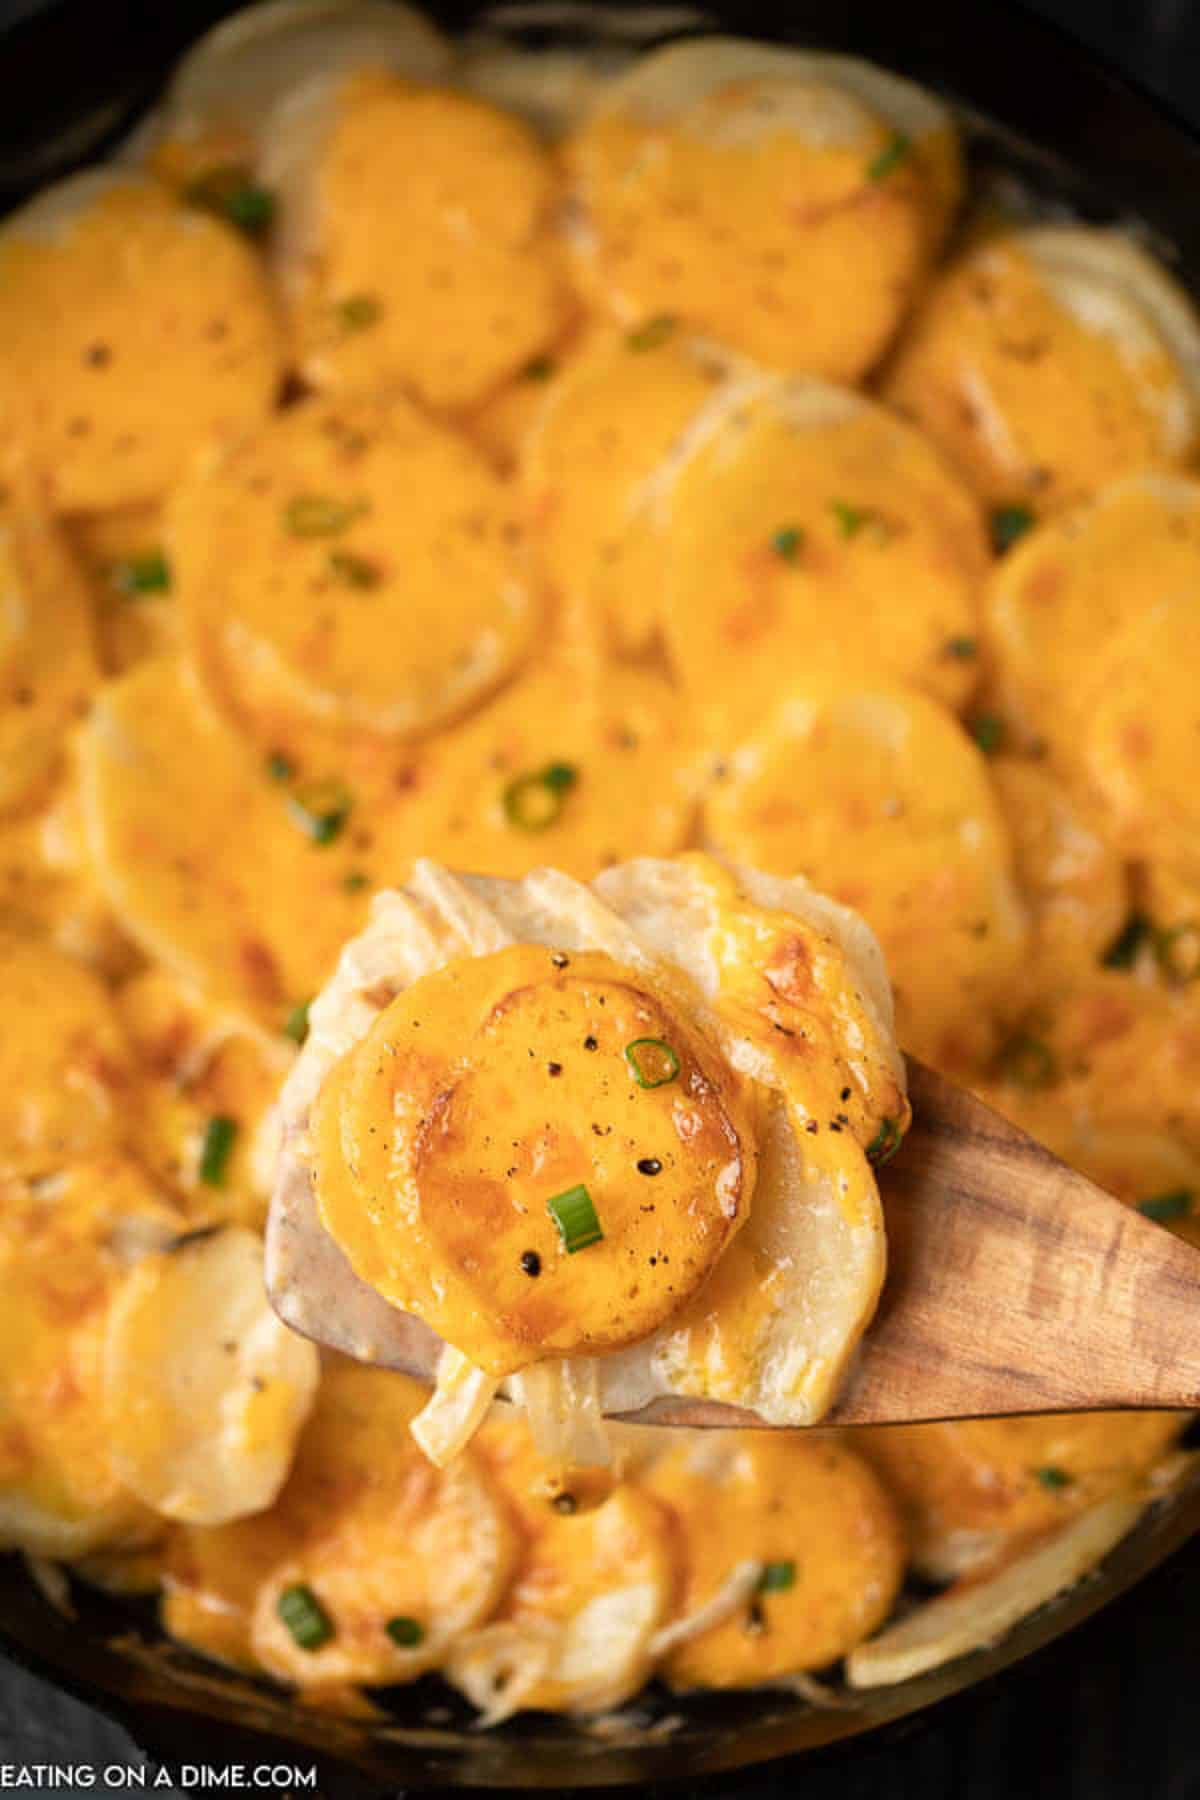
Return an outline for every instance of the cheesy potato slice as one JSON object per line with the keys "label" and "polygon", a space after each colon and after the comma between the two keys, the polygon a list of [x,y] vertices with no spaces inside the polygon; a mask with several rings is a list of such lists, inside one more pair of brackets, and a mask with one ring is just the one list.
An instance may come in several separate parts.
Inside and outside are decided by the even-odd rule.
{"label": "cheesy potato slice", "polygon": [[654,1635],[671,1606],[677,1572],[668,1516],[653,1498],[633,1484],[618,1485],[596,1507],[580,1508],[571,1492],[548,1492],[545,1466],[523,1421],[504,1418],[498,1411],[480,1431],[479,1450],[520,1528],[521,1551],[513,1576],[492,1621],[460,1638],[450,1651],[443,1673],[481,1712],[484,1724],[495,1724],[519,1709],[538,1708],[589,1715],[614,1709],[638,1691],[651,1672]]}
{"label": "cheesy potato slice", "polygon": [[143,1258],[123,1286],[109,1313],[104,1356],[104,1402],[114,1468],[127,1488],[160,1515],[190,1523],[215,1525],[269,1508],[286,1479],[299,1433],[312,1404],[320,1374],[316,1347],[287,1330],[270,1309],[262,1282],[262,1240],[243,1226],[194,1231],[163,1252]]}
{"label": "cheesy potato slice", "polygon": [[169,521],[170,552],[191,651],[216,695],[270,749],[299,726],[407,737],[444,723],[477,702],[511,673],[525,652],[536,617],[517,559],[518,528],[504,490],[471,448],[396,395],[385,398],[311,401],[287,410],[219,459],[198,468],[175,494]]}
{"label": "cheesy potato slice", "polygon": [[1025,952],[1027,924],[1014,881],[1012,845],[981,754],[955,719],[922,693],[890,683],[801,677],[792,681],[792,694],[758,734],[721,762],[705,802],[704,834],[719,851],[779,875],[801,875],[868,920],[883,946],[895,992],[901,1042],[939,1066],[975,1060],[994,1044],[993,1013],[1011,998]]}
{"label": "cheesy potato slice", "polygon": [[[945,217],[947,186],[889,117],[878,81],[845,78],[838,61],[734,39],[712,37],[668,45],[647,55],[611,84],[564,148],[574,209],[572,237],[580,279],[592,301],[627,326],[673,315],[774,366],[852,382],[864,376],[885,348],[918,284]],[[939,130],[953,138],[944,114]]]}
{"label": "cheesy potato slice", "polygon": [[931,1580],[948,1580],[990,1566],[1011,1544],[1034,1539],[1101,1502],[1142,1484],[1179,1431],[1179,1417],[1168,1413],[1092,1414],[957,1421],[872,1429],[855,1435],[903,1511],[914,1566]]}
{"label": "cheesy potato slice", "polygon": [[[997,701],[1018,734],[1048,751],[1051,761],[1069,774],[1083,775],[1081,751],[1098,697],[1092,689],[1092,670],[1113,653],[1116,637],[1157,607],[1194,593],[1200,570],[1200,485],[1178,476],[1147,473],[1119,480],[1080,508],[1035,530],[1000,562],[985,592],[984,612]],[[1143,699],[1144,675],[1129,690]]]}
{"label": "cheesy potato slice", "polygon": [[[907,1549],[898,1512],[873,1470],[847,1443],[825,1434],[716,1433],[714,1442],[690,1433],[640,1480],[669,1510],[684,1576],[675,1607],[676,1624],[662,1635],[669,1643],[660,1670],[671,1688],[752,1687],[833,1664],[871,1634],[890,1613],[903,1577]],[[757,1580],[724,1616],[703,1629],[706,1614],[747,1558],[756,1565]],[[690,1618],[702,1625],[694,1634],[686,1631]]]}
{"label": "cheesy potato slice", "polygon": [[139,1257],[164,1245],[179,1231],[179,1218],[134,1162],[110,1151],[75,1159],[51,1175],[0,1177],[0,1545],[38,1556],[71,1557],[109,1545],[143,1541],[153,1535],[155,1520],[124,1482],[114,1460],[104,1412],[103,1347],[111,1308]]}
{"label": "cheesy potato slice", "polygon": [[[774,1423],[807,1423],[829,1404],[851,1349],[869,1319],[883,1278],[883,1240],[878,1195],[865,1150],[900,1136],[908,1117],[881,959],[866,927],[798,882],[770,883],[700,858],[613,868],[590,889],[548,869],[515,883],[456,876],[420,861],[406,890],[377,898],[368,930],[350,945],[310,1013],[310,1035],[280,1101],[284,1140],[272,1205],[269,1281],[286,1318],[294,1225],[313,1191],[325,1230],[373,1295],[417,1316],[453,1348],[421,1439],[440,1457],[453,1445],[430,1421],[451,1412],[466,1436],[505,1375],[548,1443],[565,1409],[588,1431],[601,1412],[641,1410],[659,1393],[692,1394],[749,1406]],[[753,1235],[736,1263],[734,1232]]]}
{"label": "cheesy potato slice", "polygon": [[14,469],[0,485],[0,815],[44,801],[62,764],[64,735],[84,712],[99,676],[87,586],[43,505],[38,483]]}
{"label": "cheesy potato slice", "polygon": [[104,689],[80,737],[80,793],[89,850],[97,881],[131,937],[179,978],[273,1030],[280,1030],[294,1009],[315,992],[348,933],[355,931],[366,911],[359,875],[362,847],[351,840],[355,792],[342,779],[303,778],[239,742],[209,704],[189,670],[166,658],[147,663]]}
{"label": "cheesy potato slice", "polygon": [[132,173],[94,169],[51,188],[6,222],[0,238],[0,383],[5,395],[0,434],[26,451],[56,512],[100,511],[138,505],[161,498],[204,442],[238,435],[263,419],[274,403],[283,373],[282,335],[273,298],[253,250],[232,230],[196,208],[181,206],[164,188]]}
{"label": "cheesy potato slice", "polygon": [[296,91],[278,115],[263,171],[269,184],[276,166],[292,188],[295,225],[281,263],[300,368],[313,387],[344,392],[401,385],[435,409],[459,409],[478,401],[554,343],[575,313],[556,221],[561,189],[556,164],[528,124],[471,95],[375,72],[322,78]]}
{"label": "cheesy potato slice", "polygon": [[982,496],[998,505],[1025,503],[1042,516],[1091,495],[1115,478],[1148,466],[1183,466],[1200,440],[1200,324],[1190,300],[1152,256],[1123,232],[1047,224],[984,240],[938,280],[912,322],[885,377],[884,395],[937,442]]}
{"label": "cheesy potato slice", "polygon": [[657,518],[662,618],[669,660],[712,741],[730,749],[784,698],[805,670],[824,667],[907,679],[955,709],[966,702],[978,678],[978,601],[989,563],[976,503],[928,445],[907,426],[859,395],[812,380],[772,381],[746,392],[732,386],[686,441],[659,498]]}

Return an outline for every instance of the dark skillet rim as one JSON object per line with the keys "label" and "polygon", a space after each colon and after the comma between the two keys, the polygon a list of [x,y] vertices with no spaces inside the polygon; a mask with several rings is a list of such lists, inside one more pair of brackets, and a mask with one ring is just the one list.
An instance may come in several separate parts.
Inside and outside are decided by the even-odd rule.
{"label": "dark skillet rim", "polygon": [[[779,1696],[704,1696],[691,1706],[696,1724],[659,1743],[604,1748],[559,1721],[519,1722],[497,1734],[460,1733],[455,1749],[399,1742],[373,1746],[358,1728],[291,1710],[250,1683],[227,1681],[180,1652],[151,1651],[207,1685],[237,1688],[237,1696],[200,1691],[108,1647],[113,1633],[140,1634],[125,1612],[94,1596],[80,1595],[80,1621],[62,1620],[25,1578],[18,1559],[0,1559],[0,1641],[11,1658],[116,1722],[155,1762],[313,1762],[322,1794],[352,1800],[393,1792],[553,1791],[719,1783],[725,1775],[791,1755],[795,1773],[853,1749],[861,1757],[981,1699],[1006,1669],[1047,1647],[1161,1564],[1200,1528],[1200,1480],[1152,1511],[1086,1583],[1023,1622],[997,1646],[917,1680],[867,1696],[856,1713],[817,1713]],[[760,7],[727,28],[862,54],[926,82],[959,105],[994,122],[989,134],[1015,166],[1030,168],[1086,217],[1141,221],[1162,253],[1200,291],[1200,213],[1187,199],[1200,190],[1200,140],[1170,109],[1025,7],[996,0],[922,0],[903,8],[888,0],[851,0],[834,21],[824,0]],[[213,20],[237,8],[221,0],[123,0],[100,8],[93,0],[54,0],[0,34],[0,121],[36,120],[24,135],[0,124],[0,208],[25,191],[109,150],[154,96],[173,57]],[[454,4],[431,9],[453,29],[483,9]]]}

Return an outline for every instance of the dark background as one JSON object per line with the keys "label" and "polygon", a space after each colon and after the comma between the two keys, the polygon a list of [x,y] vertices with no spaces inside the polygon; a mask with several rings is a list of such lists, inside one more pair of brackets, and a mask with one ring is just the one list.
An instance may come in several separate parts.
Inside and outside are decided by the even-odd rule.
{"label": "dark background", "polygon": [[[1018,1800],[1200,1800],[1200,1542],[1195,1542],[1135,1590],[1058,1644],[916,1725],[900,1740],[823,1765],[781,1763],[692,1791],[735,1800],[766,1800],[803,1793],[805,1800]],[[1031,9],[1054,20],[1164,99],[1200,131],[1200,0],[1036,0]],[[0,1771],[5,1763],[68,1762],[97,1766],[136,1760],[125,1733],[51,1687],[0,1660]],[[40,0],[0,0],[0,26],[37,9]],[[198,1725],[195,1756],[204,1761],[203,1727]],[[918,9],[922,0],[895,0]]]}

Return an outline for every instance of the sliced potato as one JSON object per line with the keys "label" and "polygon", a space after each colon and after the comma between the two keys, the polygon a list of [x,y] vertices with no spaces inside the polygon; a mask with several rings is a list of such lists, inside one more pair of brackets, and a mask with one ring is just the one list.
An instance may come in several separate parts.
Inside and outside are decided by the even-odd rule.
{"label": "sliced potato", "polygon": [[672,1688],[757,1686],[790,1674],[824,1668],[849,1653],[889,1616],[903,1576],[906,1548],[898,1513],[872,1469],[845,1443],[820,1434],[722,1433],[715,1445],[691,1433],[642,1478],[644,1486],[670,1509],[684,1572],[675,1612],[682,1622],[711,1603],[741,1560],[751,1558],[763,1568],[757,1590],[727,1618],[677,1644],[666,1656],[662,1671]]}
{"label": "sliced potato", "polygon": [[0,932],[0,988],[5,998],[5,1028],[0,1056],[0,1168],[41,1173],[75,1157],[116,1145],[124,1131],[123,1109],[133,1091],[133,1073],[128,1045],[104,987],[96,975],[42,941],[11,930]]}
{"label": "sliced potato", "polygon": [[6,222],[0,245],[0,384],[6,391],[7,429],[27,451],[57,512],[96,511],[139,505],[161,498],[205,440],[237,434],[261,420],[273,405],[283,370],[282,337],[266,279],[252,251],[235,232],[199,211],[178,206],[163,188],[131,174],[91,170],[47,191]]}
{"label": "sliced potato", "polygon": [[47,809],[0,822],[0,917],[5,931],[40,938],[70,958],[109,979],[127,976],[139,955],[117,923],[87,865],[73,787],[59,787]]}
{"label": "sliced potato", "polygon": [[278,1031],[294,1007],[315,992],[342,942],[363,919],[366,900],[357,876],[364,850],[345,833],[332,842],[320,842],[319,825],[354,793],[337,786],[332,812],[304,810],[302,785],[273,779],[267,761],[238,742],[208,704],[189,673],[171,660],[149,662],[105,689],[82,735],[80,749],[81,794],[87,838],[97,880],[116,914],[138,943],[187,983]]}
{"label": "sliced potato", "polygon": [[142,1260],[122,1288],[109,1315],[105,1354],[105,1405],[114,1465],[124,1485],[162,1516],[190,1523],[215,1525],[265,1509],[273,1502],[287,1475],[295,1445],[318,1385],[319,1359],[314,1345],[290,1332],[270,1310],[263,1284],[261,1239],[245,1228],[231,1226],[190,1235],[174,1248]]}
{"label": "sliced potato", "polygon": [[[1114,483],[1085,506],[1034,531],[1001,561],[985,593],[984,612],[1000,707],[1021,733],[1042,746],[1061,769],[1078,774],[1092,709],[1092,674],[1112,651],[1117,635],[1163,602],[1192,595],[1200,578],[1200,484],[1175,476],[1145,474]],[[1141,682],[1134,690],[1142,703]]]}
{"label": "sliced potato", "polygon": [[878,1428],[862,1433],[861,1447],[883,1476],[904,1514],[913,1560],[921,1573],[935,1580],[948,1580],[991,1564],[1009,1545],[1015,1546],[1129,1490],[1143,1480],[1181,1429],[1180,1416],[1167,1413],[1116,1413],[992,1419]]}
{"label": "sliced potato", "polygon": [[296,168],[301,148],[308,161],[303,206],[308,226],[283,270],[292,298],[293,325],[303,374],[319,390],[367,391],[401,384],[433,408],[458,409],[476,402],[555,343],[575,311],[556,229],[559,183],[556,164],[531,127],[472,95],[413,84],[377,73],[324,81],[298,93],[277,120],[274,159]]}
{"label": "sliced potato", "polygon": [[614,1709],[639,1689],[650,1674],[652,1637],[668,1611],[676,1578],[667,1515],[645,1492],[621,1485],[597,1506],[584,1510],[564,1509],[547,1496],[546,1471],[524,1424],[499,1419],[485,1427],[480,1448],[521,1526],[524,1543],[521,1559],[494,1621],[458,1640],[447,1659],[444,1674],[494,1723],[522,1706],[585,1714]]}
{"label": "sliced potato", "polygon": [[857,394],[812,381],[769,382],[748,395],[732,385],[685,450],[657,509],[660,551],[669,543],[662,581],[663,626],[671,662],[716,745],[731,750],[811,669],[832,666],[857,675],[907,678],[951,707],[964,705],[977,679],[978,599],[989,561],[975,501],[925,442],[900,421]]}
{"label": "sliced potato", "polygon": [[532,50],[482,29],[469,35],[462,43],[455,81],[489,103],[528,121],[544,137],[554,142],[581,123],[613,77],[627,67],[634,53],[631,47],[615,42],[578,48],[555,46]]}
{"label": "sliced potato", "polygon": [[109,1546],[143,1542],[153,1535],[156,1522],[122,1480],[113,1459],[103,1408],[104,1342],[110,1308],[138,1258],[169,1240],[179,1230],[179,1218],[133,1162],[108,1153],[73,1162],[54,1175],[30,1181],[7,1175],[0,1182],[0,1548],[21,1549],[33,1555],[72,1557]]}
{"label": "sliced potato", "polygon": [[471,448],[394,396],[343,402],[316,400],[288,409],[222,459],[200,467],[176,494],[170,516],[171,554],[190,647],[215,693],[268,749],[284,746],[297,726],[407,737],[440,725],[477,702],[514,670],[535,626],[534,607],[515,560],[518,532],[505,491]]}
{"label": "sliced potato", "polygon": [[1145,1505],[1145,1496],[1123,1492],[1092,1508],[1036,1544],[1015,1546],[1011,1558],[996,1569],[957,1583],[851,1653],[846,1666],[848,1681],[855,1688],[871,1688],[910,1679],[995,1642],[1024,1618],[1071,1587],[1097,1566],[1135,1524]]}
{"label": "sliced potato", "polygon": [[883,110],[879,81],[845,80],[837,60],[731,38],[707,37],[668,45],[650,53],[610,85],[564,150],[580,222],[575,237],[578,269],[590,298],[627,325],[670,313],[777,367],[854,381],[875,363],[901,318],[945,220],[945,184],[928,178],[922,158]]}
{"label": "sliced potato", "polygon": [[780,875],[800,874],[844,904],[861,912],[879,936],[895,988],[901,1042],[937,1065],[975,1061],[996,1043],[996,1012],[1012,1002],[1026,944],[1025,920],[1013,880],[1012,847],[981,755],[951,715],[916,690],[859,677],[799,677],[792,679],[792,694],[758,735],[724,761],[709,792],[704,813],[706,836],[724,853]]}
{"label": "sliced potato", "polygon": [[1027,502],[1043,515],[1096,492],[1114,477],[1149,466],[1182,466],[1200,438],[1200,326],[1190,301],[1160,265],[1125,232],[1045,225],[984,241],[941,277],[917,315],[886,377],[887,398],[924,428],[987,499],[998,503]]}

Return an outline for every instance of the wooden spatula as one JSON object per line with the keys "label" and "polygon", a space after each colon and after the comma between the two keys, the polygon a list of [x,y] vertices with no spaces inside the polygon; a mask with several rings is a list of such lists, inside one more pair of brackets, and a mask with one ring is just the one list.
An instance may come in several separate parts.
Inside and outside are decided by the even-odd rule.
{"label": "wooden spatula", "polygon": [[[901,1151],[882,1174],[890,1266],[883,1299],[830,1423],[865,1424],[1092,1409],[1200,1407],[1200,1253],[1107,1195],[967,1093],[909,1059],[909,1089],[915,1118]],[[423,1324],[391,1307],[359,1280],[320,1222],[303,1176],[273,1206],[267,1241],[267,1283],[275,1310],[293,1329],[351,1356],[432,1380],[441,1342]],[[660,1424],[714,1426],[761,1423],[755,1415],[713,1402],[662,1398],[636,1417]]]}

